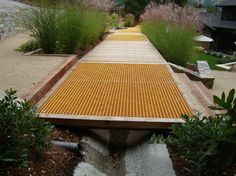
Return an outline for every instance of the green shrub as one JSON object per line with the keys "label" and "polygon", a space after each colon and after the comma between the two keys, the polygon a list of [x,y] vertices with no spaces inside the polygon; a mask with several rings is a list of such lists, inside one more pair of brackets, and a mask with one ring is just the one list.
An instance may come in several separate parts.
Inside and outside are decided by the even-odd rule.
{"label": "green shrub", "polygon": [[32,37],[37,41],[40,48],[42,48],[43,52],[48,54],[55,53],[74,53],[77,49],[86,48],[90,44],[94,43],[101,35],[105,31],[106,25],[106,15],[103,13],[95,9],[90,9],[83,7],[78,6],[74,6],[67,4],[63,4],[61,5],[51,6],[47,7],[43,6],[42,7],[34,8],[24,14],[24,24],[27,29],[32,32]]}
{"label": "green shrub", "polygon": [[167,23],[163,22],[143,22],[141,25],[142,32],[147,35],[147,36],[152,43],[160,52],[167,61],[170,62],[183,66],[185,66],[188,61],[193,55],[194,53],[195,43],[193,39],[195,34],[192,30],[182,26],[176,25],[171,25]]}
{"label": "green shrub", "polygon": [[127,14],[129,15],[126,15],[125,19],[124,24],[126,27],[133,27],[135,23],[135,17],[131,14]]}
{"label": "green shrub", "polygon": [[107,17],[107,26],[110,28],[119,28],[120,26],[120,17],[117,13],[113,13]]}
{"label": "green shrub", "polygon": [[49,8],[43,7],[33,8],[23,14],[23,22],[25,27],[32,33],[32,37],[37,41],[39,46],[46,54],[55,53],[57,47],[58,31],[58,27],[59,13],[58,9],[54,6],[47,7]]}
{"label": "green shrub", "polygon": [[38,44],[35,40],[31,40],[23,44],[19,47],[15,50],[17,51],[22,52],[26,53],[24,52],[29,52],[35,50],[39,48],[38,45]]}
{"label": "green shrub", "polygon": [[[187,159],[187,170],[191,176],[212,175],[222,175],[222,171],[226,168],[232,166],[236,163],[236,103],[235,90],[233,88],[226,97],[224,92],[221,97],[214,96],[214,106],[209,107],[213,110],[217,110],[221,112],[220,115],[213,117],[206,117],[200,118],[200,115],[198,115],[191,117],[184,115],[181,117],[187,122],[180,125],[172,125],[171,129],[173,134],[173,135],[168,138],[167,142],[177,147],[177,151],[179,155]],[[211,173],[207,173],[206,171],[211,171]]]}
{"label": "green shrub", "polygon": [[35,108],[31,108],[26,101],[18,101],[16,96],[16,91],[11,90],[9,91],[5,91],[6,95],[0,102],[0,163],[12,163],[21,166],[27,166],[28,153],[31,151],[39,158],[44,150],[45,151],[49,146],[50,148],[49,135],[52,130],[52,126],[48,123],[38,118]]}

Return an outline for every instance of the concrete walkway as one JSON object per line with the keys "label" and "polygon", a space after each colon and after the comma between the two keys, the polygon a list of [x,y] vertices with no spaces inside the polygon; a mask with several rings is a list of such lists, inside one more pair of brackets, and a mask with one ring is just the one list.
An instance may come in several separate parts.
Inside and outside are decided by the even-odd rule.
{"label": "concrete walkway", "polygon": [[222,92],[229,93],[230,90],[234,88],[235,90],[236,88],[236,72],[219,71],[212,71],[213,74],[215,78],[214,85],[212,89],[211,90],[212,94],[219,96],[221,96]]}
{"label": "concrete walkway", "polygon": [[29,91],[31,87],[48,75],[51,71],[62,63],[65,59],[64,57],[34,56],[23,56],[22,53],[15,51],[19,46],[29,40],[29,36],[25,34],[19,34],[14,36],[0,41],[0,90],[5,91],[3,90],[12,88],[17,90],[18,97],[21,97]]}

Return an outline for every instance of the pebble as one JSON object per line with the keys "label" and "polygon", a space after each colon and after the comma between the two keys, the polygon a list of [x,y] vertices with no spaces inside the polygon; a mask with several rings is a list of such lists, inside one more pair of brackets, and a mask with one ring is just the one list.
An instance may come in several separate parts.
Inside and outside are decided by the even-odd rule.
{"label": "pebble", "polygon": [[16,19],[22,11],[30,7],[30,6],[16,1],[10,0],[0,0],[0,40],[12,36],[21,31],[22,31],[22,27],[17,19]]}

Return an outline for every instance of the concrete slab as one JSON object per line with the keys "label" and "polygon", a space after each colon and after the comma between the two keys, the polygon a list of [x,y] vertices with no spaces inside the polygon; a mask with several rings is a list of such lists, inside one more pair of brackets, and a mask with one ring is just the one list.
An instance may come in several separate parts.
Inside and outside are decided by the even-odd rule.
{"label": "concrete slab", "polygon": [[175,176],[175,172],[173,169],[172,162],[170,158],[169,159],[169,154],[166,145],[162,144],[150,144],[147,142],[144,143],[126,152],[124,159],[126,167],[126,176]]}
{"label": "concrete slab", "polygon": [[[168,152],[166,145],[162,144],[150,144],[148,140],[141,143],[132,148],[128,148],[125,150],[119,150],[114,153],[114,148],[112,148],[108,145],[105,146],[95,139],[91,139],[90,137],[86,137],[86,141],[91,141],[83,143],[83,139],[81,145],[83,146],[85,153],[84,157],[84,161],[80,163],[75,167],[74,172],[74,176],[101,176],[122,176],[175,176],[175,171],[173,170],[171,158],[170,160]],[[106,147],[110,149],[108,153],[103,149],[101,150],[100,146]]]}
{"label": "concrete slab", "polygon": [[214,71],[216,70],[212,71],[213,75],[214,75],[215,79],[214,85],[212,89],[210,89],[213,95],[221,96],[222,92],[228,93],[232,88],[236,89],[236,72],[219,71]]}
{"label": "concrete slab", "polygon": [[93,166],[87,163],[83,162],[79,163],[77,167],[74,171],[74,172],[73,176],[108,176],[105,174],[100,172]]}
{"label": "concrete slab", "polygon": [[0,54],[1,52],[0,59],[0,89],[3,90],[11,88],[17,89],[17,93],[20,98],[27,93],[30,89],[33,86],[47,76],[47,74],[62,63],[63,63],[66,57],[61,57],[39,56],[22,56],[22,53],[15,51],[20,45],[29,40],[29,36],[25,34],[19,34],[15,36],[1,41],[0,42]]}

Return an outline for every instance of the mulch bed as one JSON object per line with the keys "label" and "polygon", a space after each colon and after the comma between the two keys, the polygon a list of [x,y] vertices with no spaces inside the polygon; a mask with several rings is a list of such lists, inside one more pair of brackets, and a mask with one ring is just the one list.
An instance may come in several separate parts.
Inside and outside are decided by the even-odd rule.
{"label": "mulch bed", "polygon": [[[76,165],[83,159],[77,154],[76,154],[65,149],[56,146],[52,146],[52,148],[43,154],[42,159],[37,158],[33,155],[33,151],[29,155],[29,160],[28,167],[26,168],[21,168],[10,166],[8,167],[0,165],[0,176],[39,176],[66,176],[73,175],[73,170]],[[71,131],[61,128],[55,128],[52,134],[51,135],[51,140],[64,141],[71,142],[75,142],[79,143],[80,139],[80,137],[75,132]]]}
{"label": "mulch bed", "polygon": [[[169,145],[168,148],[168,149],[173,165],[176,175],[177,176],[187,176],[189,174],[185,168],[186,168],[187,164],[187,160],[177,155],[177,149],[173,146]],[[236,174],[236,165],[233,166],[222,172],[215,173],[215,172],[213,173],[211,169],[204,171],[205,174],[203,175],[212,176],[235,176]]]}

